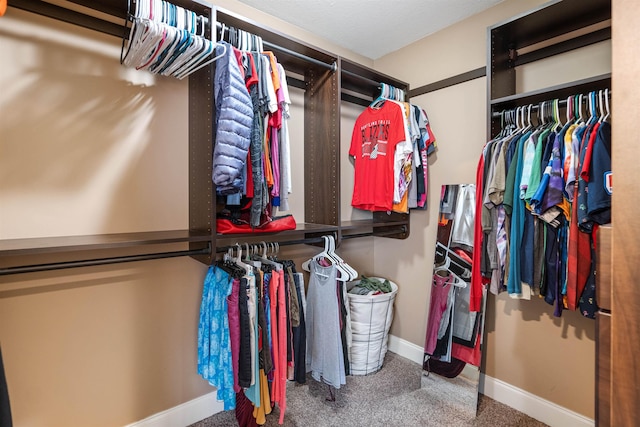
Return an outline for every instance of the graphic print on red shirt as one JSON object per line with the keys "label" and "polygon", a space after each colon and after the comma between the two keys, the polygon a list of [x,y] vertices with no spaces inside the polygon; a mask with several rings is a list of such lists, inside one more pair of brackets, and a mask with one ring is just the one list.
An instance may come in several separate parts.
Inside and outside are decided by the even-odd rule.
{"label": "graphic print on red shirt", "polygon": [[404,125],[404,120],[400,106],[391,102],[386,102],[378,109],[369,107],[357,118],[353,130],[349,154],[355,157],[355,172],[352,205],[357,208],[372,211],[386,211],[391,210],[393,205],[394,165],[394,156],[396,145],[405,138]]}

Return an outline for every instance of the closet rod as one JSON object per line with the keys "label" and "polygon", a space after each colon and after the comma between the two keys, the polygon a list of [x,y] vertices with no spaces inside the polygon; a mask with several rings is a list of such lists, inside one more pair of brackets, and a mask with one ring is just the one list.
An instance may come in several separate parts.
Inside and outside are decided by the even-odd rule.
{"label": "closet rod", "polygon": [[370,84],[376,86],[380,90],[382,86],[380,82],[376,81],[360,75],[347,70],[342,69],[344,70],[341,70],[341,73],[364,81],[370,83]]}
{"label": "closet rod", "polygon": [[[337,62],[335,61],[329,64],[308,56],[292,50],[264,40],[262,43],[265,48],[267,48],[278,51],[314,64],[328,69],[334,72],[337,70]],[[216,26],[219,31],[222,27],[222,23],[218,22],[217,21]]]}
{"label": "closet rod", "polygon": [[[304,239],[275,242],[280,246],[284,246],[304,244],[321,243],[325,240],[321,237],[317,237],[315,238],[308,238]],[[262,242],[243,243],[245,242],[234,245],[225,246],[216,248],[216,253],[222,253],[226,252],[231,249],[237,249],[238,245],[242,248],[246,245],[256,245]]]}
{"label": "closet rod", "polygon": [[390,235],[395,235],[401,233],[406,233],[407,231],[406,226],[402,226],[399,230],[393,230],[378,232],[371,232],[355,234],[345,235],[342,236],[342,239],[348,239],[366,237],[382,237]]}
{"label": "closet rod", "polygon": [[[492,118],[497,118],[495,119],[501,118],[502,111],[511,111],[516,109],[518,107],[514,107],[498,111],[494,111],[492,114]],[[522,107],[532,105],[532,111],[538,111],[540,103],[533,103],[529,104],[525,103],[517,106]],[[561,98],[563,99],[559,99],[559,106],[566,106],[567,102],[566,98]],[[585,96],[583,103],[588,105],[588,96]],[[612,91],[610,89],[607,94],[610,100]],[[550,101],[552,100],[547,100]]]}
{"label": "closet rod", "polygon": [[204,255],[211,255],[211,244],[209,243],[207,247],[199,250],[191,250],[166,252],[117,257],[93,259],[87,260],[51,263],[23,266],[8,267],[0,269],[0,276],[13,274],[49,271],[72,268],[103,265],[139,261],[168,258],[185,256]]}

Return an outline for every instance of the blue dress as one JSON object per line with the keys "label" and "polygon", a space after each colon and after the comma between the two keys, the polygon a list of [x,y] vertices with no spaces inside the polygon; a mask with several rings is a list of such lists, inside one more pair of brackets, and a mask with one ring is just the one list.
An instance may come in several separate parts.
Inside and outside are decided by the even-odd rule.
{"label": "blue dress", "polygon": [[232,277],[222,269],[216,266],[210,266],[204,281],[198,332],[198,373],[213,386],[217,388],[217,398],[224,402],[224,410],[230,410],[235,409],[235,398],[233,373],[227,307],[227,299],[232,289]]}

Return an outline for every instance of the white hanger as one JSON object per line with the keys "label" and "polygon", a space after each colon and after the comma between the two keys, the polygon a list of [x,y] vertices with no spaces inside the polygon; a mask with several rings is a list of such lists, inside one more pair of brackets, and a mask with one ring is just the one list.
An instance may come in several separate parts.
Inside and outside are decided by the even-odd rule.
{"label": "white hanger", "polygon": [[261,243],[263,246],[263,253],[259,258],[260,262],[264,264],[270,265],[274,267],[277,271],[282,271],[283,269],[283,265],[272,260],[267,257],[267,243],[263,241]]}
{"label": "white hanger", "polygon": [[[169,75],[182,79],[217,60],[226,53],[226,44],[220,54],[207,60],[215,51],[218,44],[204,37],[204,25],[202,25],[202,34],[197,34],[197,22],[201,19],[194,12],[179,6],[171,7],[169,3],[163,0],[140,0],[135,3],[135,13],[130,33],[127,51],[122,60],[123,65],[163,75]],[[181,49],[180,53],[176,56],[176,49]],[[184,39],[182,43],[177,42]]]}
{"label": "white hanger", "polygon": [[[330,249],[329,242],[329,237],[323,235],[322,237],[325,243],[324,250],[303,263],[302,268],[306,271],[311,271],[311,267],[310,264],[322,258],[328,260],[331,264],[335,266],[339,274],[337,278],[338,281],[347,282],[350,276],[348,272],[330,255],[329,250]],[[328,277],[326,275],[316,272],[320,275],[324,277]]]}
{"label": "white hanger", "polygon": [[603,97],[605,91],[603,90],[599,90],[598,93],[598,102],[600,113],[599,122],[602,123],[608,115],[606,114],[604,102]]}
{"label": "white hanger", "polygon": [[609,90],[607,87],[604,92],[604,97],[606,113],[603,119],[603,121],[605,121],[609,118],[610,114],[609,97]]}
{"label": "white hanger", "polygon": [[354,269],[335,252],[335,241],[333,235],[327,236],[329,243],[329,250],[328,252],[329,256],[333,258],[337,263],[340,266],[345,270],[348,276],[348,281],[354,280],[358,278],[358,272]]}
{"label": "white hanger", "polygon": [[237,254],[236,258],[233,259],[234,264],[235,263],[242,268],[245,269],[246,273],[249,274],[252,270],[252,266],[251,266],[247,264],[242,261],[242,249],[239,243],[236,243],[237,249]]}
{"label": "white hanger", "polygon": [[446,272],[448,275],[454,279],[451,283],[454,286],[460,288],[467,288],[467,282],[462,279],[455,273],[450,269],[451,263],[449,256],[445,253],[445,260],[443,264],[434,267],[434,273],[442,272]]}
{"label": "white hanger", "polygon": [[577,101],[578,111],[579,123],[583,125],[584,121],[582,109],[584,95],[583,94],[579,94],[578,97],[578,103]]}

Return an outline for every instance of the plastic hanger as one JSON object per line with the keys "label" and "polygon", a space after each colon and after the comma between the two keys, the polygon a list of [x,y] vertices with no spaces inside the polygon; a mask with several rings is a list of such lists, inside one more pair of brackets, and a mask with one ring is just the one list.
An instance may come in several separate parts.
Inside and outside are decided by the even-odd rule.
{"label": "plastic hanger", "polygon": [[251,266],[247,264],[242,261],[242,249],[239,243],[236,243],[237,250],[237,255],[233,260],[236,264],[245,270],[248,275],[252,270],[252,266]]}
{"label": "plastic hanger", "polygon": [[[337,280],[345,282],[349,281],[349,274],[335,259],[330,256],[329,251],[330,248],[329,243],[329,237],[323,235],[322,237],[325,243],[324,250],[303,263],[302,268],[306,271],[311,271],[311,263],[323,258],[327,260],[330,264],[335,266],[338,271],[338,275]],[[329,277],[321,273],[315,272],[324,277]]]}
{"label": "plastic hanger", "polygon": [[[434,273],[436,274],[440,272],[446,272],[448,276],[453,278],[454,280],[450,282],[453,286],[460,288],[466,288],[467,284],[466,282],[450,269],[451,263],[452,263],[448,255],[445,254],[445,258],[444,263],[438,266],[434,267]],[[439,275],[442,277],[447,277],[445,276]]]}
{"label": "plastic hanger", "polygon": [[348,281],[354,280],[358,278],[358,272],[354,269],[335,252],[335,240],[333,235],[329,235],[331,236],[327,236],[329,245],[329,254],[337,263],[339,265],[345,270],[348,276]]}
{"label": "plastic hanger", "polygon": [[381,108],[384,103],[388,98],[388,85],[385,83],[381,83],[381,92],[380,94],[370,105],[371,108]]}
{"label": "plastic hanger", "polygon": [[444,255],[444,260],[442,264],[437,264],[439,265],[434,266],[434,272],[448,270],[451,264],[451,261],[449,257],[445,254]]}
{"label": "plastic hanger", "polygon": [[556,131],[560,129],[563,125],[561,121],[560,116],[559,99],[554,99],[553,101],[553,105],[554,125],[553,130]]}
{"label": "plastic hanger", "polygon": [[262,241],[261,243],[263,246],[263,251],[262,255],[258,258],[262,264],[264,264],[269,265],[273,267],[278,271],[282,271],[283,269],[283,265],[273,260],[268,258],[267,250],[268,246],[266,242]]}
{"label": "plastic hanger", "polygon": [[609,97],[609,90],[607,87],[604,92],[604,97],[605,107],[606,113],[603,119],[603,121],[605,121],[609,118],[610,114]]}
{"label": "plastic hanger", "polygon": [[576,108],[578,116],[578,120],[579,124],[584,124],[583,110],[582,108],[584,96],[583,94],[578,94],[576,104],[577,108]]}
{"label": "plastic hanger", "polygon": [[604,122],[605,116],[604,102],[603,98],[604,90],[599,90],[598,93],[598,106],[600,111],[600,115],[598,121],[600,123]]}

